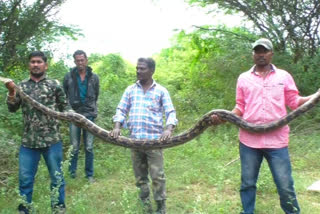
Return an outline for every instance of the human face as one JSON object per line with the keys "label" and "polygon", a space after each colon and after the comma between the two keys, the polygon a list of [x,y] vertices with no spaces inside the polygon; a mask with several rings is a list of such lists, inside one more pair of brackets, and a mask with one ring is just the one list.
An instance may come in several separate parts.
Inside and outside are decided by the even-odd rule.
{"label": "human face", "polygon": [[254,49],[253,53],[253,57],[254,63],[258,66],[266,66],[270,64],[273,56],[273,52],[270,50],[269,50],[262,46],[258,46]]}
{"label": "human face", "polygon": [[45,63],[41,56],[37,56],[36,57],[32,57],[29,61],[29,68],[31,76],[38,78],[42,77],[45,73],[45,72],[48,68],[48,66],[46,62]]}
{"label": "human face", "polygon": [[86,69],[88,62],[87,57],[86,59],[85,55],[81,54],[82,55],[76,55],[74,60],[74,64],[75,63],[78,70],[81,71],[86,71]]}
{"label": "human face", "polygon": [[152,80],[152,76],[154,72],[148,67],[147,63],[143,62],[138,62],[136,69],[137,76],[137,80],[138,80],[143,83],[148,82],[150,80]]}

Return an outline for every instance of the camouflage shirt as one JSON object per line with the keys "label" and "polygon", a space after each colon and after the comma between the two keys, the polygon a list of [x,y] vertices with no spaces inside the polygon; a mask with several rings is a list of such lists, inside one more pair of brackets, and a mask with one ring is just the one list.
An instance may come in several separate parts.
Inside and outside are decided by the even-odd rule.
{"label": "camouflage shirt", "polygon": [[[7,100],[8,108],[10,112],[15,112],[21,107],[23,115],[24,130],[22,138],[22,145],[29,148],[41,148],[48,147],[52,144],[56,143],[61,140],[61,137],[59,129],[59,122],[58,120],[46,115],[32,107],[31,105],[25,102],[20,98],[19,94],[17,94],[14,100]],[[31,79],[23,80],[19,85],[23,91],[34,99],[38,102],[56,111],[66,111],[71,109],[67,103],[66,97],[64,92],[58,80],[53,80],[45,77],[38,82],[36,82]]]}

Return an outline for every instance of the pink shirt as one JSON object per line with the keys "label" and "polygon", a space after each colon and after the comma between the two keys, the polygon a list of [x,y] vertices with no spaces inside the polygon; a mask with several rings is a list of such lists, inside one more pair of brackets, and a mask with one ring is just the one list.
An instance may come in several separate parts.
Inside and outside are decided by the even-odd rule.
{"label": "pink shirt", "polygon": [[[300,98],[298,90],[292,77],[289,73],[283,70],[278,69],[273,65],[273,69],[264,79],[254,71],[255,65],[248,71],[241,74],[238,79],[236,94],[236,107],[242,114],[243,119],[251,123],[260,124],[268,123],[279,119],[287,114],[286,105],[293,109],[297,108],[299,99]],[[240,128],[239,137],[240,142],[251,148],[282,148],[288,146],[289,138],[289,132],[290,130],[288,125],[267,133],[252,133]]]}

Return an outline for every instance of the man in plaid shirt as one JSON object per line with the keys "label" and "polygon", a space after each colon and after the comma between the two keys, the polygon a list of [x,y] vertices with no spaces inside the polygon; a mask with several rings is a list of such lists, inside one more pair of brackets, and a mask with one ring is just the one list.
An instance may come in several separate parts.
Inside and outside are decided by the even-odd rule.
{"label": "man in plaid shirt", "polygon": [[[117,108],[116,113],[113,119],[115,124],[113,130],[110,135],[115,138],[119,137],[121,128],[125,123],[128,115],[127,127],[130,129],[130,137],[137,139],[159,139],[163,141],[171,137],[173,130],[177,123],[176,113],[167,89],[155,82],[152,77],[155,70],[155,61],[150,58],[139,58],[136,69],[138,81],[126,89]],[[152,180],[153,197],[157,204],[157,213],[162,214],[166,212],[165,202],[166,198],[165,185],[165,176],[163,166],[163,154],[162,149],[148,150],[132,149],[131,154],[136,182],[137,187],[140,188],[140,197],[147,213],[152,213],[152,209],[149,197],[149,186],[148,171]],[[163,112],[165,113],[166,119],[166,129],[163,128]]]}

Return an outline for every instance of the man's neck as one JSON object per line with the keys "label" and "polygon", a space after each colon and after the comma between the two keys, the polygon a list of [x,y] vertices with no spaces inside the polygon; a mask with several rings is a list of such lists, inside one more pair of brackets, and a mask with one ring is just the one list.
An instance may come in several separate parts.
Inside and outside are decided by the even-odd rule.
{"label": "man's neck", "polygon": [[272,69],[272,68],[271,64],[267,64],[269,65],[264,65],[262,66],[256,65],[255,70],[257,73],[269,73]]}
{"label": "man's neck", "polygon": [[86,75],[86,70],[78,70],[78,73],[82,81],[85,79]]}
{"label": "man's neck", "polygon": [[148,79],[150,80],[142,81],[140,80],[139,82],[141,85],[145,93],[147,91],[153,83],[153,79]]}
{"label": "man's neck", "polygon": [[82,70],[78,69],[77,69],[79,74],[85,74],[86,73],[86,69],[80,69]]}
{"label": "man's neck", "polygon": [[31,79],[35,82],[38,82],[44,78],[44,76],[42,76],[38,78],[31,75],[30,78]]}

